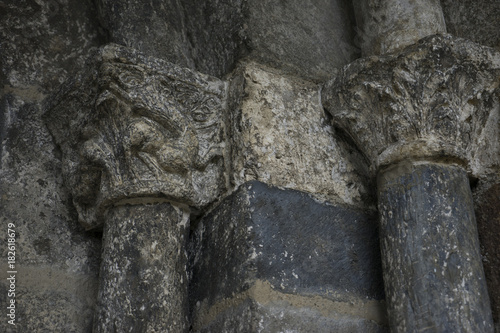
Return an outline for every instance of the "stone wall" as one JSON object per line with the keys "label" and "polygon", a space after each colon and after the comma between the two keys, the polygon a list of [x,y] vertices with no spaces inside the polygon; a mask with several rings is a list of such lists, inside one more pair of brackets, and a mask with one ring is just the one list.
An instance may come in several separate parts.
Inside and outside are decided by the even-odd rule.
{"label": "stone wall", "polygon": [[[106,332],[110,331],[157,332],[371,332],[404,331],[404,327],[436,324],[436,331],[459,327],[468,332],[500,330],[500,214],[499,209],[500,163],[500,4],[496,1],[398,0],[388,9],[373,1],[323,0],[306,1],[224,0],[213,1],[7,0],[0,4],[0,215],[2,223],[0,300],[3,310],[1,332]],[[391,263],[403,250],[409,234],[413,237],[409,258],[423,248],[436,248],[422,259],[438,257],[432,267],[443,268],[443,277],[429,276],[426,264],[407,263],[399,273]],[[445,315],[427,323],[403,313],[390,296],[399,297],[397,273],[411,285],[401,298]],[[432,245],[408,228],[385,229],[393,220],[416,221],[424,227],[438,215],[445,230],[436,227]],[[434,30],[421,24],[430,17],[443,17]],[[448,173],[459,176],[451,194]],[[410,11],[424,7],[417,21]],[[421,272],[428,284],[412,280]],[[6,309],[15,300],[15,318]],[[486,279],[492,314],[483,287]],[[15,261],[10,253],[8,245],[15,244]],[[419,205],[433,214],[428,220]]]}
{"label": "stone wall", "polygon": [[[61,173],[60,151],[42,120],[42,102],[78,69],[83,67],[91,49],[104,42],[98,27],[95,9],[91,1],[60,2],[56,1],[10,1],[1,3],[1,85],[2,89],[1,106],[1,186],[2,258],[7,258],[7,223],[14,223],[16,235],[16,328],[3,319],[0,325],[2,331],[24,332],[31,331],[90,331],[95,306],[100,256],[100,235],[86,232],[76,221],[76,217],[69,192],[63,184]],[[1,304],[4,309],[8,303],[7,260],[2,259],[1,288]]]}

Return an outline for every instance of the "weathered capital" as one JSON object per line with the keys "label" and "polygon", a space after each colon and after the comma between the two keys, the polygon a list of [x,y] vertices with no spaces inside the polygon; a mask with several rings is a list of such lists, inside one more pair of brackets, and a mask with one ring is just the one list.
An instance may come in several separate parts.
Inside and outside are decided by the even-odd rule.
{"label": "weathered capital", "polygon": [[474,146],[481,137],[486,123],[492,112],[498,105],[498,90],[500,82],[500,54],[492,49],[446,35],[438,35],[425,38],[397,54],[379,57],[375,56],[358,60],[343,68],[339,75],[324,86],[322,101],[324,106],[332,115],[336,124],[352,136],[353,140],[366,156],[376,171],[382,166],[408,159],[418,160],[427,159],[452,158],[456,162],[466,165],[473,159]]}
{"label": "weathered capital", "polygon": [[62,91],[52,99],[45,116],[46,123],[62,150],[64,179],[71,190],[80,220],[87,229],[98,226],[107,207],[125,200],[144,198],[160,198],[182,203],[194,207],[202,207],[218,196],[224,186],[222,153],[224,145],[223,122],[226,91],[226,84],[222,81],[158,59],[144,56],[131,49],[115,45],[108,45],[98,51],[85,71],[64,87]]}

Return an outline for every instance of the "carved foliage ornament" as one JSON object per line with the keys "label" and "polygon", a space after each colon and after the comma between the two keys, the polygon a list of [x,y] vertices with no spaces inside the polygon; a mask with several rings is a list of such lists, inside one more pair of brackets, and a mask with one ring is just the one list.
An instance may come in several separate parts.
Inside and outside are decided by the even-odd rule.
{"label": "carved foliage ornament", "polygon": [[158,59],[145,57],[130,49],[115,45],[108,45],[99,50],[85,72],[79,75],[51,100],[47,107],[46,123],[63,151],[63,169],[65,180],[71,190],[81,223],[88,228],[98,226],[105,208],[124,199],[146,197],[159,197],[197,207],[205,205],[216,198],[224,187],[222,154],[224,146],[223,122],[226,88],[223,81],[185,69]]}
{"label": "carved foliage ornament", "polygon": [[350,135],[371,163],[374,169],[407,158],[431,158],[444,157],[467,163],[467,152],[482,132],[491,112],[498,104],[498,90],[500,82],[500,54],[489,48],[480,46],[471,42],[446,35],[437,35],[426,38],[396,54],[380,57],[371,57],[358,60],[344,67],[337,77],[326,84],[323,90],[323,105],[332,115],[336,124]]}

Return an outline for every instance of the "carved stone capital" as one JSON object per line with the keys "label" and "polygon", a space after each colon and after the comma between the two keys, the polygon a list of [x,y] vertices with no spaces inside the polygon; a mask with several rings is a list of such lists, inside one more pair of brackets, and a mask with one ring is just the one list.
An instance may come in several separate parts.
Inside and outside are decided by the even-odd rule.
{"label": "carved stone capital", "polygon": [[492,49],[446,35],[437,35],[425,38],[398,54],[360,59],[344,67],[336,78],[328,82],[323,89],[322,101],[337,125],[349,134],[370,162],[374,169],[406,159],[450,159],[468,166],[475,145],[483,137],[482,133],[489,118],[499,103],[500,67],[500,54]]}
{"label": "carved stone capital", "polygon": [[223,166],[224,133],[223,124],[226,94],[226,82],[175,65],[159,59],[143,56],[134,50],[115,45],[107,45],[96,53],[84,72],[73,79],[49,102],[45,116],[46,123],[62,151],[64,178],[72,193],[74,203],[78,211],[80,220],[88,229],[99,225],[104,210],[109,206],[125,200],[143,198],[169,200],[199,208],[214,200],[224,187]]}

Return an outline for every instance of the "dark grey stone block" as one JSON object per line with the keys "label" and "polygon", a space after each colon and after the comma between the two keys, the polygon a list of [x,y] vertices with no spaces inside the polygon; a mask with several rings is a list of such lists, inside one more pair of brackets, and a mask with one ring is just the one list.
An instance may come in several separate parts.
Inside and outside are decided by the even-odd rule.
{"label": "dark grey stone block", "polygon": [[422,331],[445,332],[494,332],[489,299],[482,266],[471,192],[466,171],[457,166],[432,163],[412,163],[402,162],[380,173],[378,177],[378,185],[379,209],[381,217],[381,245],[383,256],[384,276],[391,330],[395,332],[413,332]]}
{"label": "dark grey stone block", "polygon": [[305,193],[293,190],[284,190],[268,186],[256,180],[243,185],[234,193],[225,199],[209,214],[202,219],[192,236],[190,248],[192,272],[190,295],[191,308],[195,318],[201,303],[206,308],[247,290],[258,280],[265,281],[275,290],[287,294],[309,296],[317,295],[335,301],[349,301],[355,298],[359,299],[382,300],[384,297],[376,218],[371,214],[348,207],[319,202]]}

